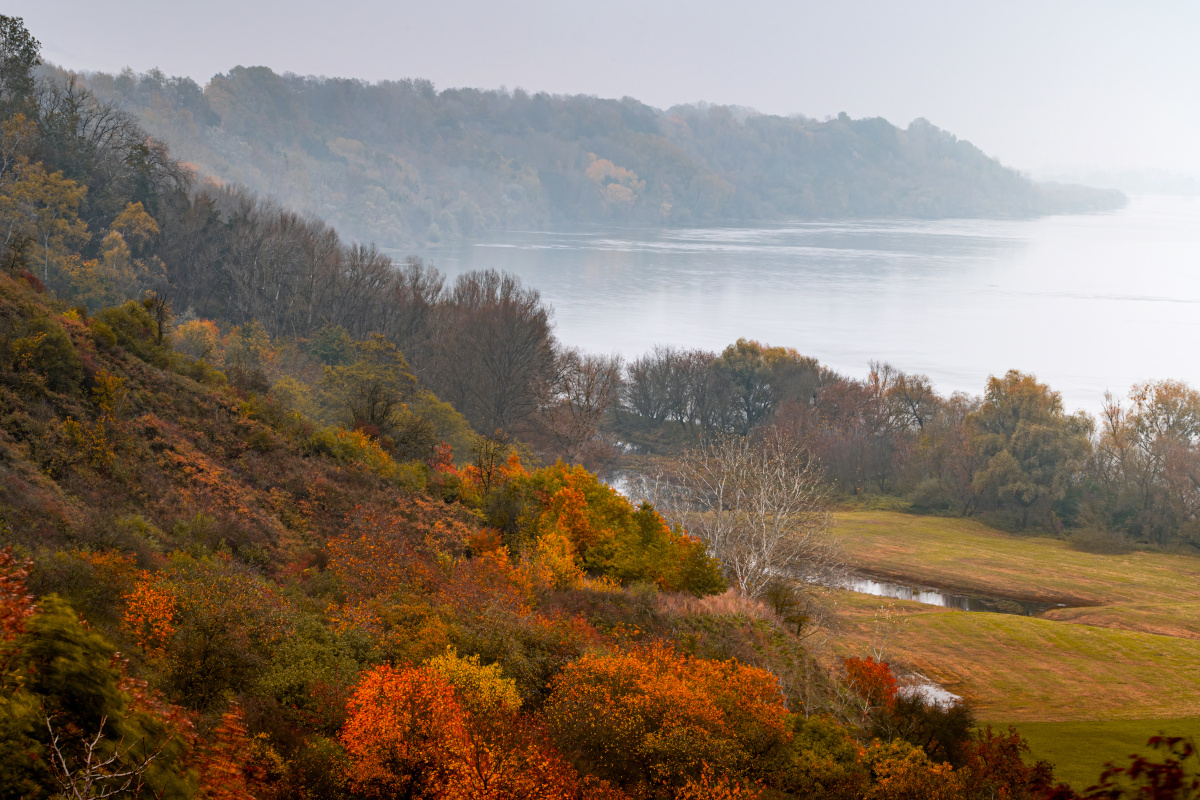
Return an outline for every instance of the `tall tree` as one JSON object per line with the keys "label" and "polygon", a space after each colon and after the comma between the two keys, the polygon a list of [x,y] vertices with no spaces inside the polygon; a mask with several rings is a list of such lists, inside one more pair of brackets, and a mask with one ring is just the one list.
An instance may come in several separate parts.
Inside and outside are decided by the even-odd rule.
{"label": "tall tree", "polygon": [[7,117],[17,113],[30,113],[34,104],[34,92],[35,86],[34,69],[42,63],[40,57],[40,43],[25,28],[22,18],[0,15],[0,117]]}
{"label": "tall tree", "polygon": [[666,518],[704,541],[722,565],[730,584],[743,594],[757,598],[778,578],[804,581],[827,576],[839,568],[837,550],[827,533],[830,525],[826,485],[806,449],[795,441],[774,432],[763,438],[726,435],[706,442],[680,456],[674,478],[668,480],[654,500]]}
{"label": "tall tree", "polygon": [[437,372],[432,384],[439,395],[449,398],[477,430],[511,430],[529,420],[552,386],[556,363],[550,311],[542,302],[538,290],[524,287],[517,276],[492,270],[460,274],[452,290],[439,338]]}
{"label": "tall tree", "polygon": [[973,487],[998,508],[1016,511],[1019,525],[1026,526],[1032,521],[1049,522],[1056,502],[1063,500],[1077,484],[1090,448],[1091,420],[1084,412],[1067,416],[1062,407],[1061,396],[1029,374],[1011,370],[1003,376],[989,378],[983,406],[968,418],[975,448],[988,462],[974,474]]}

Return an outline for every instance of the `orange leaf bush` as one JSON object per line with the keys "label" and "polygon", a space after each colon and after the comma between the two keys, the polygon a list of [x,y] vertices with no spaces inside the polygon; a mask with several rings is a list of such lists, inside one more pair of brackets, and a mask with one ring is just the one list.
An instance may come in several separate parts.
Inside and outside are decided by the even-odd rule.
{"label": "orange leaf bush", "polygon": [[124,626],[133,636],[138,645],[149,657],[161,658],[165,655],[166,647],[176,630],[174,623],[177,605],[177,598],[172,590],[154,576],[144,573],[126,599],[126,610],[122,621]]}
{"label": "orange leaf bush", "polygon": [[383,665],[365,673],[348,704],[348,719],[341,738],[351,758],[349,782],[352,789],[368,797],[400,797],[454,800],[568,800],[577,794],[576,774],[525,719],[500,704],[477,708],[474,718],[466,711],[454,686],[434,669]]}
{"label": "orange leaf bush", "polygon": [[660,645],[629,652],[605,654],[588,653],[569,665],[553,680],[551,694],[543,713],[561,748],[593,774],[622,786],[657,784],[681,785],[702,775],[706,765],[723,774],[745,774],[757,758],[790,739],[786,723],[787,710],[776,678],[768,672],[731,661],[721,662],[686,657]]}
{"label": "orange leaf bush", "polygon": [[843,664],[846,674],[847,685],[857,697],[864,717],[868,716],[874,708],[894,708],[896,700],[897,683],[888,663],[876,661],[870,656],[866,658],[848,657],[843,659]]}

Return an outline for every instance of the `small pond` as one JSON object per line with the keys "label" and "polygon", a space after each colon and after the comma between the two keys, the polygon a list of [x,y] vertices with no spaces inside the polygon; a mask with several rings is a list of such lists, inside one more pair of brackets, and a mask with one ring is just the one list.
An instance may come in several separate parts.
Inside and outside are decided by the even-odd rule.
{"label": "small pond", "polygon": [[1065,607],[1065,604],[958,594],[935,588],[896,582],[886,579],[859,574],[850,576],[842,582],[842,588],[875,596],[905,600],[943,607],[967,611],[1006,613],[1030,616],[1039,614],[1049,609]]}

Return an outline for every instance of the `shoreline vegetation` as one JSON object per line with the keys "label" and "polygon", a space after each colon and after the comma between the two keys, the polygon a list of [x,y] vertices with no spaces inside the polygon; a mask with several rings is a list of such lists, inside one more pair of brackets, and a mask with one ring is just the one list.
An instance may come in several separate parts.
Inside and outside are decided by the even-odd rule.
{"label": "shoreline vegetation", "polygon": [[[1055,391],[1019,370],[990,379],[981,397],[938,395],[928,378],[874,363],[866,380],[841,375],[790,349],[740,339],[720,353],[662,347],[629,362],[561,346],[537,290],[494,270],[447,278],[414,257],[398,264],[371,245],[346,243],[328,224],[241,189],[201,182],[131,115],[72,77],[40,69],[39,44],[18,19],[0,15],[0,658],[0,799],[43,796],[201,798],[535,798],[539,800],[1074,799],[1131,797],[1193,757],[1177,740],[1145,742],[1141,762],[1098,746],[1087,754],[1120,762],[1101,779],[1102,763],[1069,765],[1102,784],[1064,786],[1009,722],[1190,714],[1200,639],[1193,575],[1200,490],[1200,394],[1171,380],[1136,387],[1097,419],[1065,412]],[[1020,592],[1039,586],[1099,601],[1039,617],[943,612],[821,590],[801,577],[834,576],[866,552],[880,567]],[[578,183],[600,203],[656,196],[648,176],[597,156]],[[953,138],[921,130],[906,146],[949,148],[1004,185],[1029,186]],[[947,705],[901,689],[896,674],[917,669],[967,699]],[[882,124],[835,120],[821,131],[898,136]],[[601,480],[617,468],[632,470],[629,499]],[[285,128],[292,119],[264,99],[252,106]],[[637,125],[640,106],[582,102],[582,109],[628,110]]]}

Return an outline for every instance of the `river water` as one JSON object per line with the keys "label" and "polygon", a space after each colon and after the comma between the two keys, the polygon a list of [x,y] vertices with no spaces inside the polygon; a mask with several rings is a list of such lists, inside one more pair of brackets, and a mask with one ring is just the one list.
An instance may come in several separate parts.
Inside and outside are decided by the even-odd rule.
{"label": "river water", "polygon": [[1172,378],[1200,382],[1200,198],[1137,196],[1121,211],[1030,220],[904,220],[820,222],[672,230],[596,229],[571,233],[511,232],[484,240],[433,249],[425,254],[446,273],[492,267],[516,273],[553,305],[559,339],[592,351],[638,355],[658,343],[719,350],[740,336],[793,347],[849,375],[864,376],[869,359],[886,360],[906,371],[929,374],[940,391],[980,393],[988,376],[1014,368],[1033,372],[1063,394],[1068,408],[1098,409],[1105,389],[1123,393],[1137,380]]}

